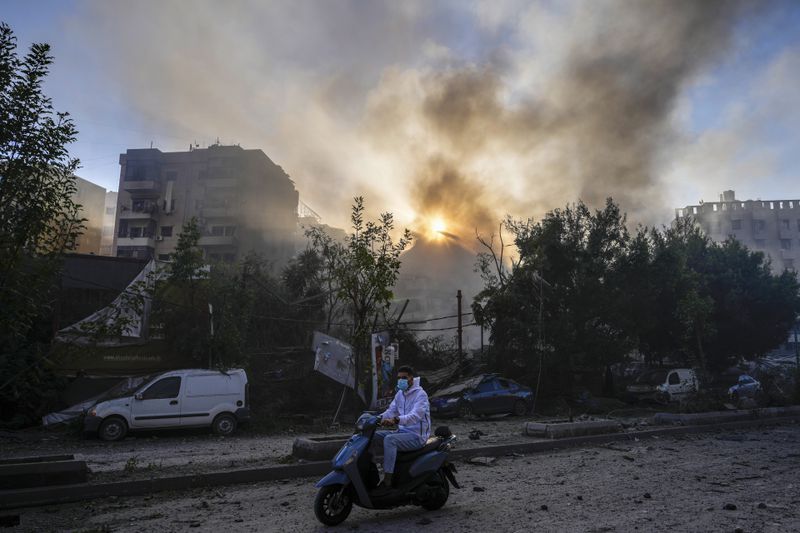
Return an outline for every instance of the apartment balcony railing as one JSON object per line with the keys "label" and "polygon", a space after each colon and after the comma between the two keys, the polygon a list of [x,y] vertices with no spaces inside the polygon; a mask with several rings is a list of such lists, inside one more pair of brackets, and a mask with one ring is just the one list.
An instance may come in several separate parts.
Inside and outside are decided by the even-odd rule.
{"label": "apartment balcony railing", "polygon": [[207,235],[205,236],[201,236],[198,242],[198,246],[232,246],[237,244],[237,240],[236,236],[219,236]]}

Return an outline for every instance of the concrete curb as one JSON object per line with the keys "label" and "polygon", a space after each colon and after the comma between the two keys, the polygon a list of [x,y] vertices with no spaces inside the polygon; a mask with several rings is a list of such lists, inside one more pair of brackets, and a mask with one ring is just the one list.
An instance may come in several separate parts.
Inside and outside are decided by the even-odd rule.
{"label": "concrete curb", "polygon": [[[67,503],[112,496],[135,496],[173,490],[182,490],[316,476],[322,476],[330,471],[330,461],[321,461],[295,465],[236,470],[232,471],[101,484],[87,484],[4,491],[0,491],[0,510]],[[594,435],[467,449],[457,449],[451,452],[451,458],[465,460],[473,457],[510,455],[516,453],[537,453],[581,446],[603,444],[612,442],[665,436],[711,432],[721,430],[741,429],[792,422],[800,419],[800,414],[790,416],[745,420],[708,425],[676,426],[636,432]]]}
{"label": "concrete curb", "polygon": [[613,420],[597,420],[593,421],[586,421],[559,423],[543,423],[529,422],[524,424],[523,430],[523,434],[535,437],[555,439],[559,438],[574,437],[599,434],[616,433],[623,431],[622,425],[619,421]]}
{"label": "concrete curb", "polygon": [[748,420],[767,419],[776,417],[795,416],[800,415],[800,406],[789,406],[787,407],[778,407],[755,409],[740,411],[723,411],[700,413],[683,414],[675,413],[657,413],[654,417],[654,423],[660,425],[701,425],[716,424],[740,420]]}
{"label": "concrete curb", "polygon": [[27,488],[57,485],[70,485],[87,482],[87,470],[85,461],[70,460],[23,462],[0,465],[0,492],[8,490],[19,490]]}

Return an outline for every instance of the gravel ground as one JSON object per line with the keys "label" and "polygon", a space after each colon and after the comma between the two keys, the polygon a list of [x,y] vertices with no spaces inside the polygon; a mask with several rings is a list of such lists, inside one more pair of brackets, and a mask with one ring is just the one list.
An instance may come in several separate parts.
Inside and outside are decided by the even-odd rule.
{"label": "gravel ground", "polygon": [[[339,530],[401,532],[425,530],[436,531],[678,531],[769,532],[800,531],[800,447],[800,425],[795,423],[755,430],[726,431],[680,437],[654,438],[536,455],[500,458],[491,466],[458,464],[461,489],[453,489],[447,505],[439,511],[426,512],[412,506],[388,511],[373,511],[356,508]],[[286,481],[89,502],[25,510],[21,511],[21,525],[6,531],[261,531],[302,532],[325,531],[313,517],[314,478]]]}
{"label": "gravel ground", "polygon": [[[84,460],[92,473],[91,481],[103,482],[215,471],[233,468],[268,466],[286,462],[298,433],[271,435],[257,435],[242,433],[228,438],[216,436],[206,431],[194,430],[190,431],[149,432],[131,436],[120,442],[109,443],[93,439],[80,439],[66,434],[38,431],[0,434],[0,459],[41,455],[74,454],[77,459]],[[527,442],[532,439],[521,434],[525,419],[514,417],[498,417],[467,420],[454,419],[434,421],[434,425],[447,424],[459,438],[459,447],[466,448],[506,443]],[[346,425],[331,433],[302,434],[304,436],[349,435],[353,430]],[[478,440],[469,440],[468,433],[477,428],[483,433]]]}

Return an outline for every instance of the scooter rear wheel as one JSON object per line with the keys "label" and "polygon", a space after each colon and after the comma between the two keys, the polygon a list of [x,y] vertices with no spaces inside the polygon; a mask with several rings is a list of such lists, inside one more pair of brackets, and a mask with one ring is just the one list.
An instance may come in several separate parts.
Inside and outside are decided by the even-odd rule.
{"label": "scooter rear wheel", "polygon": [[348,491],[342,491],[343,486],[341,484],[324,486],[320,489],[315,499],[314,508],[315,514],[319,521],[326,525],[333,526],[337,525],[344,521],[349,515],[352,509],[353,502]]}
{"label": "scooter rear wheel", "polygon": [[449,483],[441,469],[437,474],[435,480],[433,480],[433,484],[438,486],[438,490],[433,493],[434,495],[429,499],[422,501],[420,504],[423,508],[429,511],[434,511],[444,506],[448,499],[449,495]]}

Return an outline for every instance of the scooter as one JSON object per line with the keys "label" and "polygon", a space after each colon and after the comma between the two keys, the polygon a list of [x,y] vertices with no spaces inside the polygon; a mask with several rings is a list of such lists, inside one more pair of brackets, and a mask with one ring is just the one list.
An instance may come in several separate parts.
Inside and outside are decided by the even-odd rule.
{"label": "scooter", "polygon": [[370,413],[363,413],[357,421],[356,431],[338,452],[332,461],[333,470],[315,485],[319,490],[314,503],[315,514],[321,523],[331,526],[339,524],[349,517],[353,504],[370,509],[389,509],[405,505],[418,505],[428,510],[437,510],[445,504],[449,496],[450,485],[460,488],[455,478],[456,467],[447,461],[449,453],[457,439],[446,426],[440,426],[421,449],[398,453],[395,467],[393,487],[389,490],[375,490],[379,483],[379,473],[369,448],[382,419]]}

